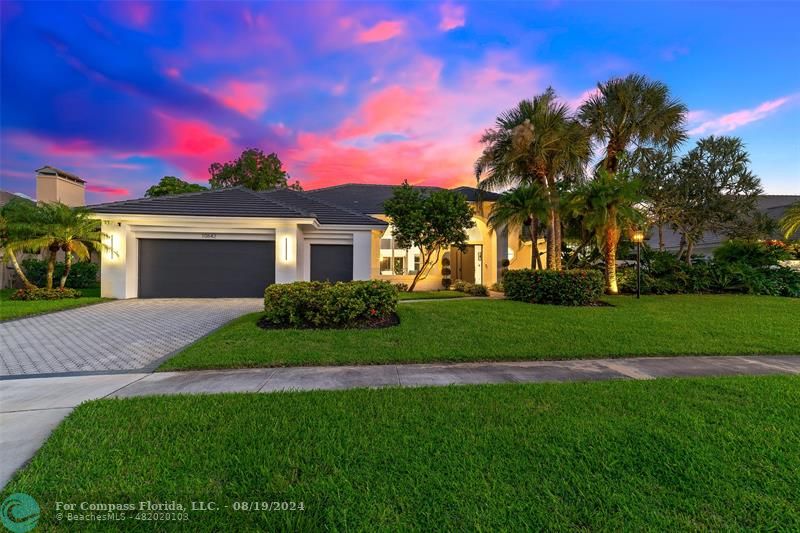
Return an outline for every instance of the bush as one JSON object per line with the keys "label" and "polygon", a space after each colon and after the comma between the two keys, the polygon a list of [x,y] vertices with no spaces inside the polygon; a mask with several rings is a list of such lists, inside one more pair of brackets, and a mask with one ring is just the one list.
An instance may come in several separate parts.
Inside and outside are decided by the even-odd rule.
{"label": "bush", "polygon": [[279,327],[310,328],[345,328],[358,327],[382,322],[394,316],[397,303],[397,290],[391,283],[384,281],[352,281],[332,284],[328,282],[300,282],[285,284],[275,284],[266,288],[264,297],[265,319],[271,325]]}
{"label": "bush", "polygon": [[31,301],[38,300],[53,300],[77,298],[81,297],[81,292],[77,290],[68,288],[63,289],[57,288],[53,289],[39,288],[24,288],[16,291],[11,295],[10,300],[17,300]]}
{"label": "bush", "polygon": [[751,241],[729,240],[718,247],[713,253],[716,262],[730,264],[742,264],[754,267],[759,267],[776,266],[779,260],[791,259],[791,255],[787,250],[785,244],[779,241],[755,242]]}
{"label": "bush", "polygon": [[520,270],[510,270],[506,275],[503,281],[506,297],[510,299],[532,303],[578,306],[591,304],[597,302],[603,293],[604,283],[602,272],[592,270],[572,270],[560,271],[524,269]]}
{"label": "bush", "polygon": [[492,291],[499,292],[504,292],[504,288],[502,282],[496,282],[490,286],[490,290]]}
{"label": "bush", "polygon": [[408,290],[408,284],[402,282],[398,282],[393,284],[395,288],[396,288],[398,292],[407,292]]}
{"label": "bush", "polygon": [[473,296],[488,296],[488,288],[481,284],[475,284],[461,280],[456,280],[453,286],[454,290]]}
{"label": "bush", "polygon": [[[81,261],[72,264],[66,283],[66,288],[85,288],[97,286],[98,266],[94,263]],[[21,264],[22,268],[29,280],[34,284],[40,286],[46,285],[47,262],[39,259],[31,258],[22,260]],[[54,284],[59,283],[58,279],[63,275],[65,264],[60,262],[55,264],[54,274],[53,278]]]}

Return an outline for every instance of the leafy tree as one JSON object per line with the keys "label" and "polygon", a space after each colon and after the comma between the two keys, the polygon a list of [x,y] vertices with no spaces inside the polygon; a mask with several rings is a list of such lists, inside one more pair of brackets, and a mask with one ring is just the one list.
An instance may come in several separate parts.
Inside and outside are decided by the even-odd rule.
{"label": "leafy tree", "polygon": [[17,253],[29,248],[28,243],[38,235],[35,221],[38,215],[37,207],[34,202],[20,198],[12,198],[0,211],[0,244],[2,248],[4,261],[11,262],[19,278],[26,288],[35,288],[34,284],[30,282],[17,260]]}
{"label": "leafy tree", "polygon": [[481,140],[485,146],[482,154],[475,164],[476,176],[480,179],[479,186],[485,189],[494,189],[538,182],[550,196],[550,208],[546,219],[547,233],[547,268],[560,268],[561,222],[558,209],[559,197],[558,181],[582,174],[585,163],[589,160],[591,153],[588,135],[585,129],[571,117],[569,107],[559,101],[551,87],[546,92],[531,99],[521,101],[516,106],[497,117],[494,128],[486,131]]}
{"label": "leafy tree", "polygon": [[667,149],[658,149],[643,155],[632,172],[634,177],[640,181],[642,187],[641,191],[644,197],[643,208],[649,223],[656,227],[658,234],[658,250],[663,252],[665,247],[664,238],[664,227],[668,225],[675,207],[673,199],[675,193],[674,189],[675,185],[675,165],[673,153]]}
{"label": "leafy tree", "polygon": [[47,260],[47,278],[46,288],[53,289],[53,276],[55,268],[57,253],[63,250],[65,258],[65,268],[60,281],[60,288],[64,287],[72,265],[72,255],[75,254],[79,259],[86,260],[90,259],[90,248],[99,250],[108,248],[101,241],[102,235],[99,220],[91,218],[91,214],[87,209],[80,207],[73,208],[59,202],[54,203],[39,203],[28,225],[33,236],[25,241],[25,247],[41,249],[46,247],[49,253]]}
{"label": "leafy tree", "polygon": [[204,191],[208,188],[202,185],[185,181],[173,176],[164,176],[157,184],[148,188],[145,193],[145,197],[157,197],[178,194]]}
{"label": "leafy tree", "polygon": [[618,294],[618,287],[616,273],[616,263],[617,249],[623,229],[632,227],[641,223],[643,217],[634,206],[641,200],[640,183],[625,172],[612,173],[601,167],[594,179],[578,187],[571,195],[570,204],[575,213],[582,217],[584,226],[595,235],[598,247],[602,250],[605,264],[606,291],[611,294]]}
{"label": "leafy tree", "polygon": [[242,152],[238,159],[223,164],[216,162],[209,167],[211,177],[209,181],[212,189],[243,186],[256,191],[287,188],[301,190],[300,182],[289,183],[290,176],[283,168],[281,161],[275,153],[265,154],[259,149],[251,148]]}
{"label": "leafy tree", "polygon": [[443,249],[454,247],[464,251],[468,237],[466,230],[474,226],[472,210],[463,195],[453,191],[441,190],[425,194],[420,189],[411,187],[405,180],[402,185],[394,189],[393,196],[385,202],[385,213],[391,220],[393,227],[393,236],[398,246],[402,248],[419,247],[421,255],[420,267],[408,289],[409,293],[413,291],[418,281],[425,278],[437,262]]}
{"label": "leafy tree", "polygon": [[535,182],[527,185],[521,185],[502,194],[493,205],[488,220],[490,226],[496,229],[503,226],[511,226],[520,228],[529,227],[532,242],[531,259],[531,268],[543,269],[538,247],[538,226],[540,220],[546,219],[550,212],[550,203],[548,193],[540,183]]}
{"label": "leafy tree", "polygon": [[730,233],[754,217],[757,197],[762,191],[759,179],[749,169],[750,160],[741,139],[735,137],[711,136],[698,141],[697,145],[681,159],[675,170],[675,182],[670,219],[674,229],[680,233],[686,246],[678,255],[685,254],[686,262],[690,265],[693,248],[705,232]]}
{"label": "leafy tree", "polygon": [[800,229],[800,202],[796,202],[789,207],[779,221],[779,224],[783,232],[786,239],[789,239],[796,232]]}
{"label": "leafy tree", "polygon": [[671,97],[668,87],[662,82],[649,80],[643,75],[632,74],[624,78],[615,78],[598,85],[598,92],[587,100],[578,110],[578,117],[588,130],[593,140],[605,147],[601,165],[610,173],[618,172],[621,158],[630,151],[631,161],[637,161],[644,153],[654,148],[673,149],[686,139],[685,126],[685,117],[688,110],[684,104]]}

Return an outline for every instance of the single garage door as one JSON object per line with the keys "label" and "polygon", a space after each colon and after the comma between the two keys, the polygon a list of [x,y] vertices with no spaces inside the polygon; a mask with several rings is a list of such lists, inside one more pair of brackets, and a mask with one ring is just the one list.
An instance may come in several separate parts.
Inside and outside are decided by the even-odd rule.
{"label": "single garage door", "polygon": [[310,256],[311,268],[310,277],[312,281],[329,281],[333,282],[342,281],[351,281],[353,278],[353,245],[334,245],[310,244],[311,253]]}
{"label": "single garage door", "polygon": [[275,282],[275,246],[274,241],[202,240],[140,239],[139,244],[139,298],[262,297],[265,287]]}

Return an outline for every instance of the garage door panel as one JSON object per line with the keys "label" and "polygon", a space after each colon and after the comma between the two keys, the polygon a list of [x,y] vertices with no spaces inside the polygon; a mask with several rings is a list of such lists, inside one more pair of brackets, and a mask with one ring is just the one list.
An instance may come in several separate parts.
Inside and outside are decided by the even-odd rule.
{"label": "garage door panel", "polygon": [[342,281],[352,281],[353,277],[353,245],[310,244],[311,254],[310,260],[311,264],[311,270],[310,277],[312,281],[329,281],[333,282]]}
{"label": "garage door panel", "polygon": [[161,239],[139,239],[139,298],[172,297],[262,297],[265,286],[275,282],[275,244],[271,241],[195,240]]}

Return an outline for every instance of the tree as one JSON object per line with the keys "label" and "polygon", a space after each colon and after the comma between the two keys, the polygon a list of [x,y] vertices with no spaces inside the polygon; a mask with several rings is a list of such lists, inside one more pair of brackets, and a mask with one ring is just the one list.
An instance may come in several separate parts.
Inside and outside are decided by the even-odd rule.
{"label": "tree", "polygon": [[779,224],[783,232],[786,239],[790,239],[792,235],[800,229],[800,202],[796,202],[789,207],[779,221]]}
{"label": "tree", "polygon": [[762,192],[759,179],[749,169],[749,156],[741,139],[735,137],[711,136],[698,141],[697,145],[681,159],[675,170],[675,183],[670,220],[674,229],[681,235],[686,247],[678,255],[685,253],[686,261],[690,265],[693,248],[706,232],[729,233],[749,220],[754,220],[757,196]]}
{"label": "tree", "polygon": [[664,228],[669,222],[675,207],[673,199],[675,193],[674,188],[675,184],[674,171],[675,166],[673,153],[667,149],[658,149],[643,155],[633,171],[634,177],[640,181],[644,198],[643,207],[649,223],[657,227],[658,237],[658,248],[661,252],[665,249],[664,236]]}
{"label": "tree", "polygon": [[280,160],[275,153],[265,154],[259,149],[251,148],[244,151],[237,160],[222,164],[215,162],[209,168],[211,187],[215,189],[239,186],[244,186],[255,191],[289,188],[296,190],[301,190],[300,182],[289,183],[290,176],[283,168]]}
{"label": "tree", "polygon": [[561,221],[558,209],[559,199],[558,180],[582,175],[585,163],[590,159],[591,151],[587,131],[571,117],[569,107],[559,102],[553,88],[548,88],[545,93],[520,102],[516,106],[497,117],[495,127],[486,131],[481,140],[486,147],[474,166],[480,187],[487,190],[536,182],[540,183],[549,196],[550,210],[546,218],[547,234],[547,268],[560,268],[561,232]]}
{"label": "tree", "polygon": [[172,176],[164,176],[157,184],[150,187],[145,191],[145,197],[157,197],[177,194],[197,192],[207,190],[207,187],[199,184],[187,182],[176,177]]}
{"label": "tree", "polygon": [[30,282],[17,260],[17,252],[29,248],[28,243],[37,236],[37,226],[35,222],[38,215],[36,204],[32,201],[21,198],[12,198],[0,211],[0,244],[2,248],[4,261],[11,262],[19,278],[26,288],[35,288],[34,284]]}
{"label": "tree", "polygon": [[425,278],[436,264],[443,249],[453,247],[464,250],[468,236],[466,230],[474,226],[472,210],[463,195],[453,191],[441,190],[425,194],[420,189],[411,187],[405,180],[402,185],[394,189],[393,196],[385,202],[385,213],[391,220],[395,242],[401,248],[417,247],[421,251],[420,267],[408,289],[409,293],[413,291],[418,281]]}
{"label": "tree", "polygon": [[65,269],[60,281],[60,287],[64,288],[72,263],[72,255],[75,254],[79,259],[86,260],[90,258],[90,248],[99,250],[108,248],[101,241],[102,235],[99,220],[91,218],[91,214],[87,209],[80,207],[73,208],[61,203],[39,203],[33,221],[36,235],[25,242],[25,246],[38,249],[47,248],[48,252],[47,279],[46,288],[53,289],[53,276],[58,251],[63,251],[65,259]]}
{"label": "tree", "polygon": [[640,183],[625,172],[612,173],[601,167],[594,179],[578,187],[573,193],[569,202],[575,212],[582,217],[584,226],[595,235],[598,247],[602,250],[605,264],[606,291],[611,294],[617,294],[616,263],[617,248],[623,229],[632,227],[641,223],[643,217],[634,206],[641,200]]}
{"label": "tree", "polygon": [[549,195],[540,183],[536,182],[528,185],[521,185],[516,188],[503,193],[496,201],[492,207],[488,221],[490,226],[495,229],[505,226],[512,226],[520,228],[529,227],[532,242],[531,259],[531,268],[543,269],[538,248],[538,229],[539,221],[549,216],[550,210]]}
{"label": "tree", "polygon": [[610,173],[618,172],[621,157],[630,151],[631,160],[635,162],[646,152],[654,148],[674,149],[687,138],[685,131],[685,117],[688,110],[684,104],[671,97],[668,87],[662,82],[650,80],[641,75],[632,74],[624,78],[615,78],[599,84],[597,94],[593,95],[579,108],[578,117],[588,130],[593,140],[605,147],[601,164]]}

